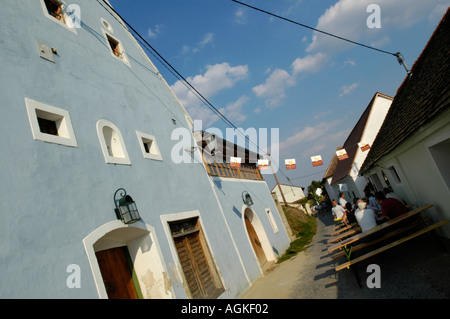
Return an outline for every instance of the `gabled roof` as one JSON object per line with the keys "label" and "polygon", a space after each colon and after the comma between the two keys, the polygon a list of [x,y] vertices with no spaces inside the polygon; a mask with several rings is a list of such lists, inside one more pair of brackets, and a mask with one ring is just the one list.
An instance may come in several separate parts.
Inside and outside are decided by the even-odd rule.
{"label": "gabled roof", "polygon": [[374,96],[349,135],[343,146],[347,153],[348,157],[347,159],[338,161],[330,185],[332,185],[338,182],[349,174],[354,162],[355,157],[358,149],[358,143],[360,142],[364,132],[375,101],[379,96],[390,99],[394,99],[392,97],[385,95],[381,93],[377,92]]}
{"label": "gabled roof", "polygon": [[442,112],[448,108],[450,104],[450,20],[449,8],[411,70],[412,76],[407,76],[399,88],[383,124],[360,171],[360,175],[371,169],[376,161],[392,151],[411,136],[420,128],[434,119]]}
{"label": "gabled roof", "polygon": [[[328,179],[326,178],[332,177],[336,169],[338,162],[338,158],[336,154],[337,153],[335,153],[323,177],[323,179]],[[342,149],[342,146],[338,146],[336,150]]]}

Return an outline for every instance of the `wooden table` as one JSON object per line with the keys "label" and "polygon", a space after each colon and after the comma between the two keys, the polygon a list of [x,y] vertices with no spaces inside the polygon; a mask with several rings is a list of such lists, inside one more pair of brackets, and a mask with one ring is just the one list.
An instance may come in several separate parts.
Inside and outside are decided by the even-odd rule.
{"label": "wooden table", "polygon": [[349,238],[331,246],[328,248],[328,252],[332,252],[338,249],[344,248],[349,245],[359,241],[362,239],[377,233],[381,232],[381,231],[398,224],[401,222],[419,214],[433,206],[432,204],[427,204],[404,214],[388,221],[368,231],[363,232]]}

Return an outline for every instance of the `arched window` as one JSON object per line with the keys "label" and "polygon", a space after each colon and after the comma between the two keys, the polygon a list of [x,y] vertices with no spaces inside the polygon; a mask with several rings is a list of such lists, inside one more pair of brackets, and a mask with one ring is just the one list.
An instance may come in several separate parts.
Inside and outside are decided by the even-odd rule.
{"label": "arched window", "polygon": [[132,165],[128,155],[123,138],[118,128],[112,123],[108,121],[104,120],[99,120],[97,123],[97,130],[98,136],[102,150],[106,163],[128,165]]}

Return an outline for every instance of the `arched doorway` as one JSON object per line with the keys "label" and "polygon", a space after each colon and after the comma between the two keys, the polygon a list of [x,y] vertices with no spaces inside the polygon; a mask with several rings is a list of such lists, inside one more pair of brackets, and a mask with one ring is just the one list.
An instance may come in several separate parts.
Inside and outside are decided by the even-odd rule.
{"label": "arched doorway", "polygon": [[249,238],[261,268],[264,266],[267,261],[267,259],[257,234],[247,215],[245,215],[245,223]]}
{"label": "arched doorway", "polygon": [[94,279],[100,298],[123,299],[143,298],[148,299],[160,299],[173,298],[173,292],[170,281],[153,227],[140,222],[132,225],[126,225],[119,221],[112,221],[96,229],[83,240],[93,274]]}
{"label": "arched doorway", "polygon": [[268,239],[260,220],[256,214],[250,208],[246,207],[244,210],[244,219],[245,225],[249,239],[261,269],[263,269],[263,266],[269,261],[275,260],[275,257],[271,248],[272,247]]}

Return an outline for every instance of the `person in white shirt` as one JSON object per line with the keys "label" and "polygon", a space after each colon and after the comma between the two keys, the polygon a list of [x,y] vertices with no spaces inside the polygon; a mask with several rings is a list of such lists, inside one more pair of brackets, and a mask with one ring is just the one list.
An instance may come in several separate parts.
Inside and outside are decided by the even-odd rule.
{"label": "person in white shirt", "polygon": [[345,208],[347,201],[345,199],[345,194],[341,192],[339,194],[339,205],[343,207],[344,208]]}
{"label": "person in white shirt", "polygon": [[367,231],[377,226],[376,218],[376,214],[374,210],[372,209],[366,208],[367,204],[364,200],[359,200],[357,206],[358,204],[358,208],[355,212],[355,216],[356,220],[362,231],[363,232]]}
{"label": "person in white shirt", "polygon": [[333,204],[332,213],[335,219],[339,219],[343,217],[345,210],[342,206],[338,205],[337,204],[336,200],[332,200],[332,206]]}

